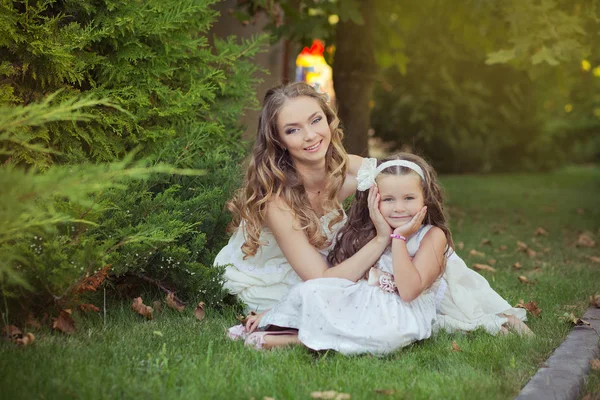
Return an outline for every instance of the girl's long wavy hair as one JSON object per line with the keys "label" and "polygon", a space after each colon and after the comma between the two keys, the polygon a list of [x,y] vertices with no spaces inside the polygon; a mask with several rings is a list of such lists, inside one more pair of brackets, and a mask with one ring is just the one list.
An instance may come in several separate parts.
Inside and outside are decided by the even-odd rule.
{"label": "girl's long wavy hair", "polygon": [[339,119],[327,102],[327,95],[316,92],[310,85],[301,82],[276,87],[267,91],[259,118],[257,136],[252,152],[243,187],[238,190],[227,206],[234,216],[229,227],[231,231],[237,228],[243,220],[245,224],[245,241],[241,248],[246,257],[255,255],[261,245],[260,234],[264,224],[267,203],[277,196],[285,201],[305,232],[311,245],[321,249],[326,245],[327,238],[322,231],[318,215],[311,206],[302,181],[294,165],[294,161],[285,149],[279,138],[277,126],[278,116],[286,100],[304,96],[315,99],[325,114],[331,133],[331,141],[326,153],[326,171],[327,175],[323,208],[325,212],[339,209],[339,214],[330,221],[329,227],[342,220],[344,216],[337,195],[343,184],[347,169],[347,155],[342,144],[343,133],[339,126]]}
{"label": "girl's long wavy hair", "polygon": [[[348,213],[347,223],[339,230],[334,248],[328,255],[328,260],[331,265],[336,265],[351,257],[372,239],[376,236],[376,229],[369,215],[368,202],[368,191],[357,191],[352,205]],[[451,233],[448,226],[443,204],[443,194],[437,179],[436,171],[422,158],[410,153],[399,153],[383,160],[378,160],[378,165],[390,160],[404,160],[413,162],[420,166],[423,171],[425,178],[421,183],[424,196],[424,203],[427,207],[427,213],[423,223],[439,227],[445,233],[447,244],[444,255],[449,256],[453,250],[454,246]],[[411,169],[400,166],[393,166],[383,170],[380,174],[403,175],[415,172]]]}

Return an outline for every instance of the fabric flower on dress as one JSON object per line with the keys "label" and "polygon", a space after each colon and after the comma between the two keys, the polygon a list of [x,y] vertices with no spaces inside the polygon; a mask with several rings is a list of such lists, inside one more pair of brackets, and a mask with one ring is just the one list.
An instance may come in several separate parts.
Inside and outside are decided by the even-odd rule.
{"label": "fabric flower on dress", "polygon": [[396,284],[392,275],[384,272],[379,278],[379,285],[381,289],[385,292],[392,293],[396,292],[397,288]]}
{"label": "fabric flower on dress", "polygon": [[374,158],[364,158],[361,166],[357,173],[357,180],[358,184],[357,186],[357,190],[362,191],[368,190],[369,188],[375,184],[375,179],[378,174],[377,167],[377,160]]}

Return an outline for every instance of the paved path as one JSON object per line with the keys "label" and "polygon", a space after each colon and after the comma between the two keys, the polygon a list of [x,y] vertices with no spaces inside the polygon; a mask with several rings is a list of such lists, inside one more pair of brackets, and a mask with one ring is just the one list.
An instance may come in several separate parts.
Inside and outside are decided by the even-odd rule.
{"label": "paved path", "polygon": [[600,308],[589,308],[581,319],[590,322],[591,326],[582,325],[574,327],[565,340],[553,353],[521,391],[515,399],[522,400],[547,400],[551,399],[574,400],[578,398],[586,377],[590,369],[589,361],[600,356],[599,338],[600,330]]}

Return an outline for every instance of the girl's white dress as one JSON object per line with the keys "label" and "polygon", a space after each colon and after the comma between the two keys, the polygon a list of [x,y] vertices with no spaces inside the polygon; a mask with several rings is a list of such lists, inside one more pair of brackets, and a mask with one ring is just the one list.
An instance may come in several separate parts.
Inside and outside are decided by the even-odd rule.
{"label": "girl's white dress", "polygon": [[[315,350],[332,349],[345,354],[356,354],[363,353],[384,354],[398,349],[418,340],[429,338],[436,315],[436,290],[426,289],[418,298],[411,302],[404,302],[396,292],[390,291],[389,275],[383,275],[375,285],[369,284],[367,280],[361,280],[356,283],[346,279],[336,278],[323,278],[307,281],[297,285],[277,304],[262,317],[259,329],[271,325],[298,329],[299,340],[308,347]],[[381,257],[376,267],[387,274],[393,273],[391,252],[387,251]],[[419,232],[411,237],[407,243],[409,253],[414,257],[423,235]]]}
{"label": "girl's white dress", "polygon": [[[507,319],[503,314],[512,314],[525,321],[525,310],[512,307],[490,287],[486,279],[468,267],[454,251],[448,258],[444,274],[416,299],[409,303],[403,302],[397,293],[387,291],[389,275],[381,277],[375,286],[366,280],[355,282],[338,278],[324,278],[307,281],[294,286],[286,296],[262,317],[259,328],[266,328],[270,325],[298,329],[299,340],[308,347],[315,350],[332,349],[345,354],[370,353],[380,354],[389,352],[430,336],[433,331],[444,329],[451,332],[458,330],[470,331],[481,328],[492,334],[497,334]],[[407,242],[407,248],[411,258],[415,255],[423,238],[432,226],[428,225],[420,228]],[[386,251],[375,266],[383,272],[393,274],[391,252]]]}
{"label": "girl's white dress", "polygon": [[[243,224],[242,224],[230,238],[228,244],[220,251],[214,261],[214,265],[226,265],[224,276],[224,286],[231,294],[235,295],[247,305],[248,311],[262,312],[276,304],[292,287],[302,281],[286,260],[271,231],[266,227],[262,229],[260,239],[264,245],[260,246],[255,256],[245,258],[241,248],[245,240],[245,234]],[[336,224],[329,229],[329,222],[337,215],[337,211],[333,210],[320,218],[321,226],[328,239],[329,246],[319,251],[325,259],[331,248],[331,243],[339,228],[345,223],[345,219]]]}

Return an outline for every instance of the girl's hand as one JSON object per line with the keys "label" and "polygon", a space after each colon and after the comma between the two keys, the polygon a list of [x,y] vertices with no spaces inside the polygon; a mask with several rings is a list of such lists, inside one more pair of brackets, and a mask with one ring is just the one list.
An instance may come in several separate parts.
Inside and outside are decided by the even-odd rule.
{"label": "girl's hand", "polygon": [[423,221],[426,215],[427,206],[424,206],[418,213],[414,215],[410,222],[395,229],[393,233],[403,236],[408,238],[417,232]]}
{"label": "girl's hand", "polygon": [[379,195],[377,186],[373,185],[369,190],[368,199],[369,214],[371,219],[372,220],[377,231],[377,237],[386,242],[387,244],[391,240],[390,235],[392,233],[392,229],[384,218],[379,209],[380,195]]}
{"label": "girl's hand", "polygon": [[253,315],[248,317],[246,323],[246,329],[248,333],[251,333],[255,331],[259,325],[262,318],[266,311],[265,312]]}

